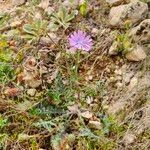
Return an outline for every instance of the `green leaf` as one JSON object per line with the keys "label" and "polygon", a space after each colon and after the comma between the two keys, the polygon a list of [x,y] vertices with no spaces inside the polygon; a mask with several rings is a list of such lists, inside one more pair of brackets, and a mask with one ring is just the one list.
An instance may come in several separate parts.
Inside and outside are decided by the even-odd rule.
{"label": "green leaf", "polygon": [[35,31],[33,30],[35,30],[30,24],[26,24],[23,26],[23,30],[27,33],[32,35],[36,35]]}
{"label": "green leaf", "polygon": [[47,121],[41,120],[39,122],[32,124],[35,126],[41,128],[42,127],[46,129],[50,132],[52,131],[53,127],[58,126],[56,124],[51,121]]}
{"label": "green leaf", "polygon": [[72,20],[75,16],[75,12],[72,12],[70,15],[66,16],[66,22],[68,22]]}
{"label": "green leaf", "polygon": [[0,118],[0,129],[1,129],[6,125],[8,120],[6,119]]}
{"label": "green leaf", "polygon": [[59,29],[60,25],[58,25],[53,22],[52,22],[48,25],[48,29],[50,29],[52,31],[57,31]]}
{"label": "green leaf", "polygon": [[0,36],[0,50],[6,48],[8,46],[6,37],[5,37],[1,35]]}
{"label": "green leaf", "polygon": [[67,8],[63,6],[62,5],[59,9],[59,11],[51,16],[51,22],[49,26],[49,28],[53,31],[57,31],[59,27],[63,26],[66,30],[68,28],[70,24],[69,21],[70,21],[75,17],[75,13],[73,10],[70,14],[68,10],[67,12]]}
{"label": "green leaf", "polygon": [[28,34],[24,35],[21,37],[28,40],[34,40],[36,37],[32,35]]}
{"label": "green leaf", "polygon": [[86,16],[87,12],[88,3],[87,0],[83,0],[85,1],[79,6],[79,10],[82,15],[85,16]]}
{"label": "green leaf", "polygon": [[67,11],[65,7],[61,6],[58,13],[58,16],[62,21],[65,20],[66,14],[67,16]]}

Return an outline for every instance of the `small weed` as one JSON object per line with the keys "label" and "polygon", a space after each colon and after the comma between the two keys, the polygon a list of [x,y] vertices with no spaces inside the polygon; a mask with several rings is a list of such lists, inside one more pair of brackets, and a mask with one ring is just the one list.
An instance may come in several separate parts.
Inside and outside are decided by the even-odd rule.
{"label": "small weed", "polygon": [[124,130],[123,127],[118,124],[114,116],[109,116],[100,114],[100,117],[103,124],[103,133],[107,135],[111,134],[109,133],[114,133],[120,136],[121,134],[121,132],[122,134]]}
{"label": "small weed", "polygon": [[128,36],[126,32],[125,34],[120,34],[117,36],[117,40],[116,40],[118,44],[118,51],[124,54],[126,54],[132,46],[132,44],[131,40]]}
{"label": "small weed", "polygon": [[4,133],[5,134],[1,134],[0,132],[0,149],[3,150],[5,146],[5,143],[8,137],[8,135]]}
{"label": "small weed", "polygon": [[0,115],[0,130],[2,130],[2,129],[6,124],[7,126],[7,121],[8,123],[7,119],[3,119]]}
{"label": "small weed", "polygon": [[0,29],[1,29],[5,26],[6,26],[7,23],[10,18],[10,15],[7,13],[0,13]]}
{"label": "small weed", "polygon": [[63,27],[65,30],[69,27],[70,23],[69,23],[73,18],[74,20],[75,14],[74,10],[73,12],[72,10],[69,14],[69,10],[63,6],[60,6],[58,12],[53,14],[51,17],[51,21],[48,27],[49,27],[49,29],[53,31],[57,31],[60,27]]}
{"label": "small weed", "polygon": [[11,50],[7,48],[8,46],[6,37],[2,36],[0,38],[1,38],[0,41],[0,82],[3,83],[1,82],[5,83],[12,79],[14,74],[13,68],[11,63],[13,63],[10,61],[14,60],[12,58],[13,53],[12,50]]}
{"label": "small weed", "polygon": [[27,41],[31,43],[34,42],[39,42],[40,38],[46,34],[48,29],[47,30],[47,25],[48,25],[47,21],[43,20],[35,19],[32,24],[26,24],[23,26],[23,30],[25,34],[23,36],[24,39],[29,40]]}
{"label": "small weed", "polygon": [[80,13],[84,16],[86,16],[87,12],[88,2],[88,0],[81,0],[84,1],[80,3],[79,8]]}

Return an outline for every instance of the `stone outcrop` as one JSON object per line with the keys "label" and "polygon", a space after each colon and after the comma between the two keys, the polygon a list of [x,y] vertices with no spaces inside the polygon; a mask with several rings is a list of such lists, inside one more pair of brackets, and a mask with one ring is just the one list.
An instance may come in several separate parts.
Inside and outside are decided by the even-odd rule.
{"label": "stone outcrop", "polygon": [[147,16],[148,12],[148,6],[147,4],[137,0],[134,0],[132,1],[128,4],[118,6],[114,7],[111,8],[109,16],[110,25],[116,27],[120,28],[124,28],[124,27],[126,23],[126,22],[130,22],[131,24],[135,24],[141,21]]}

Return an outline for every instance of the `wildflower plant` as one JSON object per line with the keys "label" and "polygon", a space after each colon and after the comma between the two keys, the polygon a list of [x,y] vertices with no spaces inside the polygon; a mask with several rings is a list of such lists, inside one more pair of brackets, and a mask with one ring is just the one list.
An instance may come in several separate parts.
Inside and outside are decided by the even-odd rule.
{"label": "wildflower plant", "polygon": [[80,30],[78,30],[78,31],[71,34],[69,38],[69,42],[72,50],[78,50],[76,49],[81,50],[87,51],[87,52],[91,50],[92,46],[92,41],[91,37],[84,32]]}
{"label": "wildflower plant", "polygon": [[88,36],[87,33],[80,30],[74,32],[69,36],[68,40],[69,40],[70,47],[70,51],[74,51],[78,52],[76,54],[76,59],[75,72],[77,76],[78,72],[77,74],[78,70],[78,69],[80,61],[80,54],[82,50],[88,52],[92,49],[92,44],[93,46],[92,40],[89,34]]}

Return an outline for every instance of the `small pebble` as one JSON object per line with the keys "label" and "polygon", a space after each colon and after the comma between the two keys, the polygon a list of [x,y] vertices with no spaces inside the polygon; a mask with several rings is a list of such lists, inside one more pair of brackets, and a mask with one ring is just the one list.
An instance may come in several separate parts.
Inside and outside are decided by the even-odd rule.
{"label": "small pebble", "polygon": [[93,28],[91,32],[93,34],[98,34],[99,30],[97,28]]}
{"label": "small pebble", "polygon": [[29,89],[28,88],[27,93],[29,96],[34,96],[36,92],[36,89]]}
{"label": "small pebble", "polygon": [[118,69],[113,72],[117,75],[122,75],[122,70],[120,68],[118,71]]}
{"label": "small pebble", "polygon": [[124,85],[120,82],[117,82],[116,85],[118,88],[122,87]]}
{"label": "small pebble", "polygon": [[127,134],[124,136],[124,140],[126,144],[131,144],[135,141],[136,137],[135,135],[131,134]]}
{"label": "small pebble", "polygon": [[116,80],[116,78],[112,76],[113,77],[110,77],[109,81],[111,82],[115,82]]}

